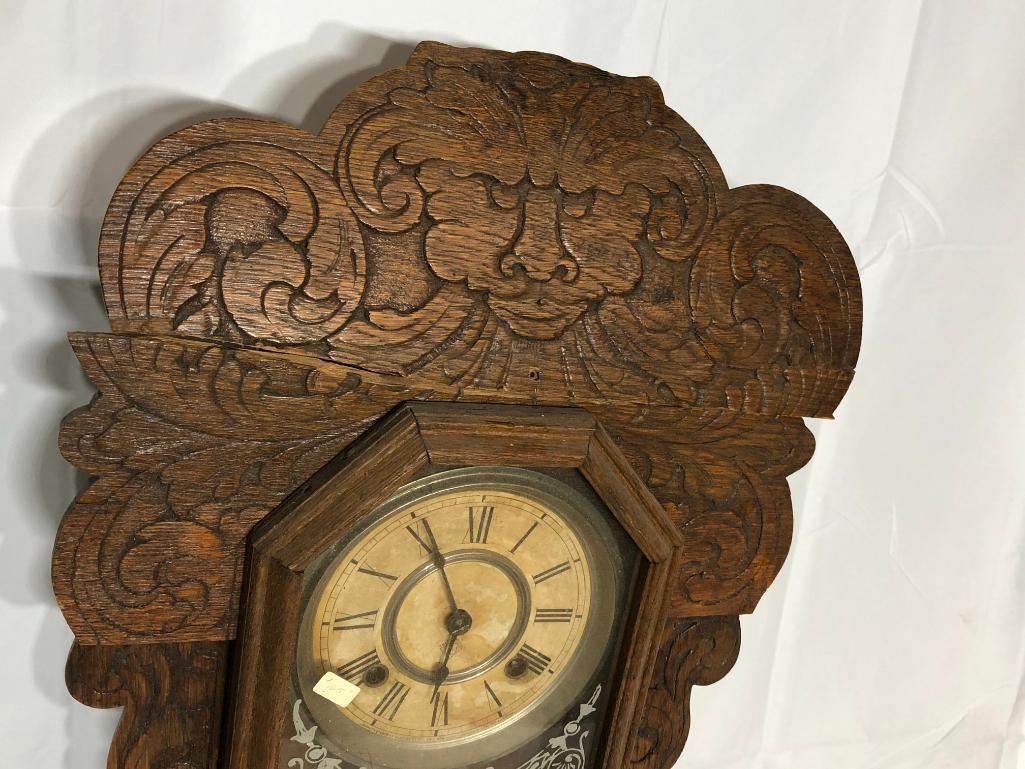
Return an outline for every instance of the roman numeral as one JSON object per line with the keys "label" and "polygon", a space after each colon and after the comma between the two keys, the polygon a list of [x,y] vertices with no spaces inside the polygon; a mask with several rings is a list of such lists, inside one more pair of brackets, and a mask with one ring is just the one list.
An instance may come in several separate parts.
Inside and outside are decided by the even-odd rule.
{"label": "roman numeral", "polygon": [[539,524],[535,521],[514,545],[509,552],[515,553],[518,548],[522,545]]}
{"label": "roman numeral", "polygon": [[489,700],[493,701],[498,711],[499,716],[502,716],[502,703],[488,682],[485,679],[483,683],[486,691],[486,694]]}
{"label": "roman numeral", "polygon": [[470,506],[468,510],[468,526],[467,535],[463,542],[483,544],[487,543],[494,515],[495,506],[489,505],[482,505],[480,506]]}
{"label": "roman numeral", "polygon": [[335,618],[332,624],[335,631],[364,629],[373,628],[378,610],[373,610],[361,613],[348,615],[341,615]]}
{"label": "roman numeral", "polygon": [[359,567],[357,571],[368,575],[376,577],[382,581],[386,585],[390,587],[390,583],[394,582],[398,577],[366,567]]}
{"label": "roman numeral", "polygon": [[385,694],[372,712],[376,716],[385,718],[389,720],[393,720],[404,701],[410,690],[403,682],[395,681]]}
{"label": "roman numeral", "polygon": [[338,668],[338,674],[342,677],[348,680],[353,681],[360,679],[369,668],[380,663],[376,650],[373,650],[361,656],[354,659],[342,667]]}
{"label": "roman numeral", "polygon": [[536,585],[567,571],[570,569],[570,563],[567,561],[550,568],[537,574],[533,575],[533,580]]}
{"label": "roman numeral", "polygon": [[571,608],[538,608],[535,612],[534,623],[568,623],[572,620],[573,611]]}
{"label": "roman numeral", "polygon": [[443,694],[436,692],[432,695],[433,707],[433,711],[431,723],[431,727],[436,727],[441,719],[443,726],[448,726],[449,722],[448,705],[448,691]]}
{"label": "roman numeral", "polygon": [[544,671],[550,664],[551,658],[528,644],[523,644],[518,654],[531,671],[538,674]]}
{"label": "roman numeral", "polygon": [[[427,520],[418,520],[414,526],[408,525],[405,527],[407,531],[416,541],[420,550],[420,556],[434,552],[430,543],[434,538]],[[423,533],[421,537],[421,528]]]}

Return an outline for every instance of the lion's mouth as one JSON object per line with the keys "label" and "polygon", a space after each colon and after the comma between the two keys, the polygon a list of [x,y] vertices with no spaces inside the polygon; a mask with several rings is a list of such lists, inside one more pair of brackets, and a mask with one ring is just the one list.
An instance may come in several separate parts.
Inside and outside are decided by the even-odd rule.
{"label": "lion's mouth", "polygon": [[487,301],[492,310],[509,325],[512,330],[522,336],[540,339],[554,339],[579,318],[587,308],[587,302],[552,302],[540,297],[521,296],[505,297],[490,295]]}
{"label": "lion's mouth", "polygon": [[[489,307],[519,335],[539,339],[553,339],[558,336],[584,313],[592,300],[596,298],[594,288],[581,281],[571,281],[550,279],[544,281],[532,279],[521,269],[513,270],[512,275],[485,287]],[[560,271],[559,278],[563,277],[566,271]]]}
{"label": "lion's mouth", "polygon": [[566,317],[568,308],[553,305],[540,298],[535,300],[521,297],[505,298],[498,297],[494,302],[509,307],[515,307],[515,313],[524,318],[537,321],[554,320]]}

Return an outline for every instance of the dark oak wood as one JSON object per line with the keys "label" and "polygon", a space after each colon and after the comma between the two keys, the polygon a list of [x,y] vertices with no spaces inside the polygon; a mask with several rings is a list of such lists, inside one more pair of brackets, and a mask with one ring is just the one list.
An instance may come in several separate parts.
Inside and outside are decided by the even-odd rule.
{"label": "dark oak wood", "polygon": [[279,510],[253,537],[252,548],[294,571],[302,571],[321,553],[327,549],[366,515],[389,498],[398,487],[414,479],[428,465],[429,457],[420,438],[417,421],[408,409],[403,409],[360,444],[339,466],[326,468],[331,477],[307,494],[300,494],[285,503]]}
{"label": "dark oak wood", "polygon": [[[111,751],[110,767],[216,767],[227,642],[237,638],[235,657],[261,660],[237,667],[231,683],[230,766],[256,766],[272,740],[273,702],[246,711],[260,680],[282,683],[273,660],[287,653],[289,637],[264,638],[261,630],[295,613],[296,577],[319,549],[387,495],[386,475],[395,485],[432,465],[524,463],[581,469],[650,561],[623,664],[604,766],[670,767],[687,739],[690,688],[718,680],[733,664],[739,644],[738,614],[752,611],[787,557],[792,523],[787,476],[810,459],[814,444],[802,417],[829,417],[851,381],[860,343],[861,301],[857,272],[844,240],[821,211],[792,192],[766,184],[730,189],[714,156],[693,129],[667,107],[651,78],[625,78],[545,54],[496,52],[423,43],[405,65],[366,82],[344,99],[317,136],[274,122],[232,118],[199,123],[162,139],[129,169],[110,203],[99,246],[99,268],[112,334],[71,334],[71,344],[100,395],[63,422],[60,450],[93,480],[64,516],[52,559],[55,595],[78,640],[68,665],[69,686],[84,702],[127,709]],[[340,493],[361,504],[322,506],[316,502]]]}
{"label": "dark oak wood", "polygon": [[633,724],[637,723],[638,713],[646,699],[646,690],[653,676],[653,661],[661,629],[665,621],[665,609],[672,566],[670,560],[649,565],[642,576],[641,599],[635,602],[618,685],[619,689],[611,715],[603,759],[603,769],[616,769],[624,765],[626,755],[634,738]]}
{"label": "dark oak wood", "polygon": [[81,643],[137,643],[234,638],[246,539],[252,527],[410,392],[345,372],[322,374],[318,368],[282,357],[172,339],[73,334],[72,343],[87,373],[102,393],[98,400],[64,420],[60,447],[70,462],[97,478],[68,511],[58,532],[53,564],[54,593]]}
{"label": "dark oak wood", "polygon": [[649,681],[647,694],[640,713],[633,721],[628,755],[621,765],[627,764],[655,769],[672,766],[683,749],[691,724],[689,701],[691,688],[696,685],[709,685],[719,680],[731,669],[737,658],[740,646],[740,631],[739,616],[700,618],[670,618],[660,630],[660,644],[652,668],[657,672]]}
{"label": "dark oak wood", "polygon": [[446,403],[417,403],[410,406],[430,460],[434,465],[498,465],[523,464],[525,460],[540,466],[557,467],[577,467],[585,455],[596,425],[595,417],[579,409],[553,408],[524,409],[461,404],[457,409]]}
{"label": "dark oak wood", "polygon": [[594,488],[600,490],[607,504],[615,513],[621,524],[651,561],[660,562],[670,558],[676,546],[680,546],[682,538],[670,517],[643,481],[639,479],[627,460],[604,429],[598,424],[592,434],[580,470]]}
{"label": "dark oak wood", "polygon": [[293,571],[257,547],[253,550],[245,592],[245,612],[234,654],[229,707],[227,752],[225,766],[234,769],[274,766],[281,744],[283,720],[287,713],[291,666],[298,638],[298,623],[302,583],[302,573]]}
{"label": "dark oak wood", "polygon": [[[393,406],[411,397],[440,397],[442,393],[405,389],[395,380],[322,362],[183,339],[78,334],[71,339],[86,372],[101,391],[99,399],[66,419],[60,446],[70,462],[98,478],[69,510],[58,534],[53,570],[55,593],[69,623],[82,643],[136,643],[234,638],[245,541],[251,528]],[[798,419],[767,420],[735,412],[652,406],[636,412],[592,406],[635,470],[677,523],[689,557],[680,574],[679,610],[709,616],[751,611],[783,563],[790,537],[790,505],[785,477],[811,456],[811,435]]]}
{"label": "dark oak wood", "polygon": [[109,754],[108,767],[112,769],[208,769],[217,765],[228,644],[223,642],[156,644],[136,646],[87,646],[76,643],[71,650],[66,670],[67,686],[72,695],[84,704],[100,708],[123,707],[124,711]]}
{"label": "dark oak wood", "polygon": [[828,416],[848,385],[861,338],[857,273],[842,237],[816,208],[788,190],[761,185],[730,190],[711,152],[690,126],[665,106],[656,83],[647,78],[623,78],[550,56],[461,49],[427,43],[418,47],[407,66],[372,79],[345,98],[318,137],[270,122],[226,118],[192,126],[160,141],[133,166],[113,197],[100,242],[100,268],[108,314],[116,332],[184,335],[294,351],[382,373],[403,374],[421,386],[455,386],[484,400],[526,398],[550,404],[596,399],[738,408],[764,414]]}

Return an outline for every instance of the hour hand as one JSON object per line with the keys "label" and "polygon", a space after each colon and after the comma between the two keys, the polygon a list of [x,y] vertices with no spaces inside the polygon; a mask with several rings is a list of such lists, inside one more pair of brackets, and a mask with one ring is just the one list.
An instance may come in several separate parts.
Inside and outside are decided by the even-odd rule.
{"label": "hour hand", "polygon": [[440,688],[449,675],[448,663],[454,647],[458,633],[454,632],[450,632],[447,638],[442,660],[434,670],[434,681],[435,685],[432,695],[432,700],[437,698]]}
{"label": "hour hand", "polygon": [[441,577],[449,605],[452,612],[458,612],[458,606],[450,583],[445,568],[446,562],[445,557],[440,550],[432,530],[427,520],[425,518],[422,522],[425,533],[428,539],[431,558]]}

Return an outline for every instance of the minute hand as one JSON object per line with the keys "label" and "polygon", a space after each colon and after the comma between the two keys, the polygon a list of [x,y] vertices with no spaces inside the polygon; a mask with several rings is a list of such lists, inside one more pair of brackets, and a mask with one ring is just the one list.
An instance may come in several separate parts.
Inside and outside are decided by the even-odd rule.
{"label": "minute hand", "polygon": [[453,613],[459,609],[449,580],[445,568],[446,560],[439,548],[433,532],[425,519],[424,521],[424,527],[431,546],[431,554],[432,562],[438,570],[442,579],[447,599]]}

